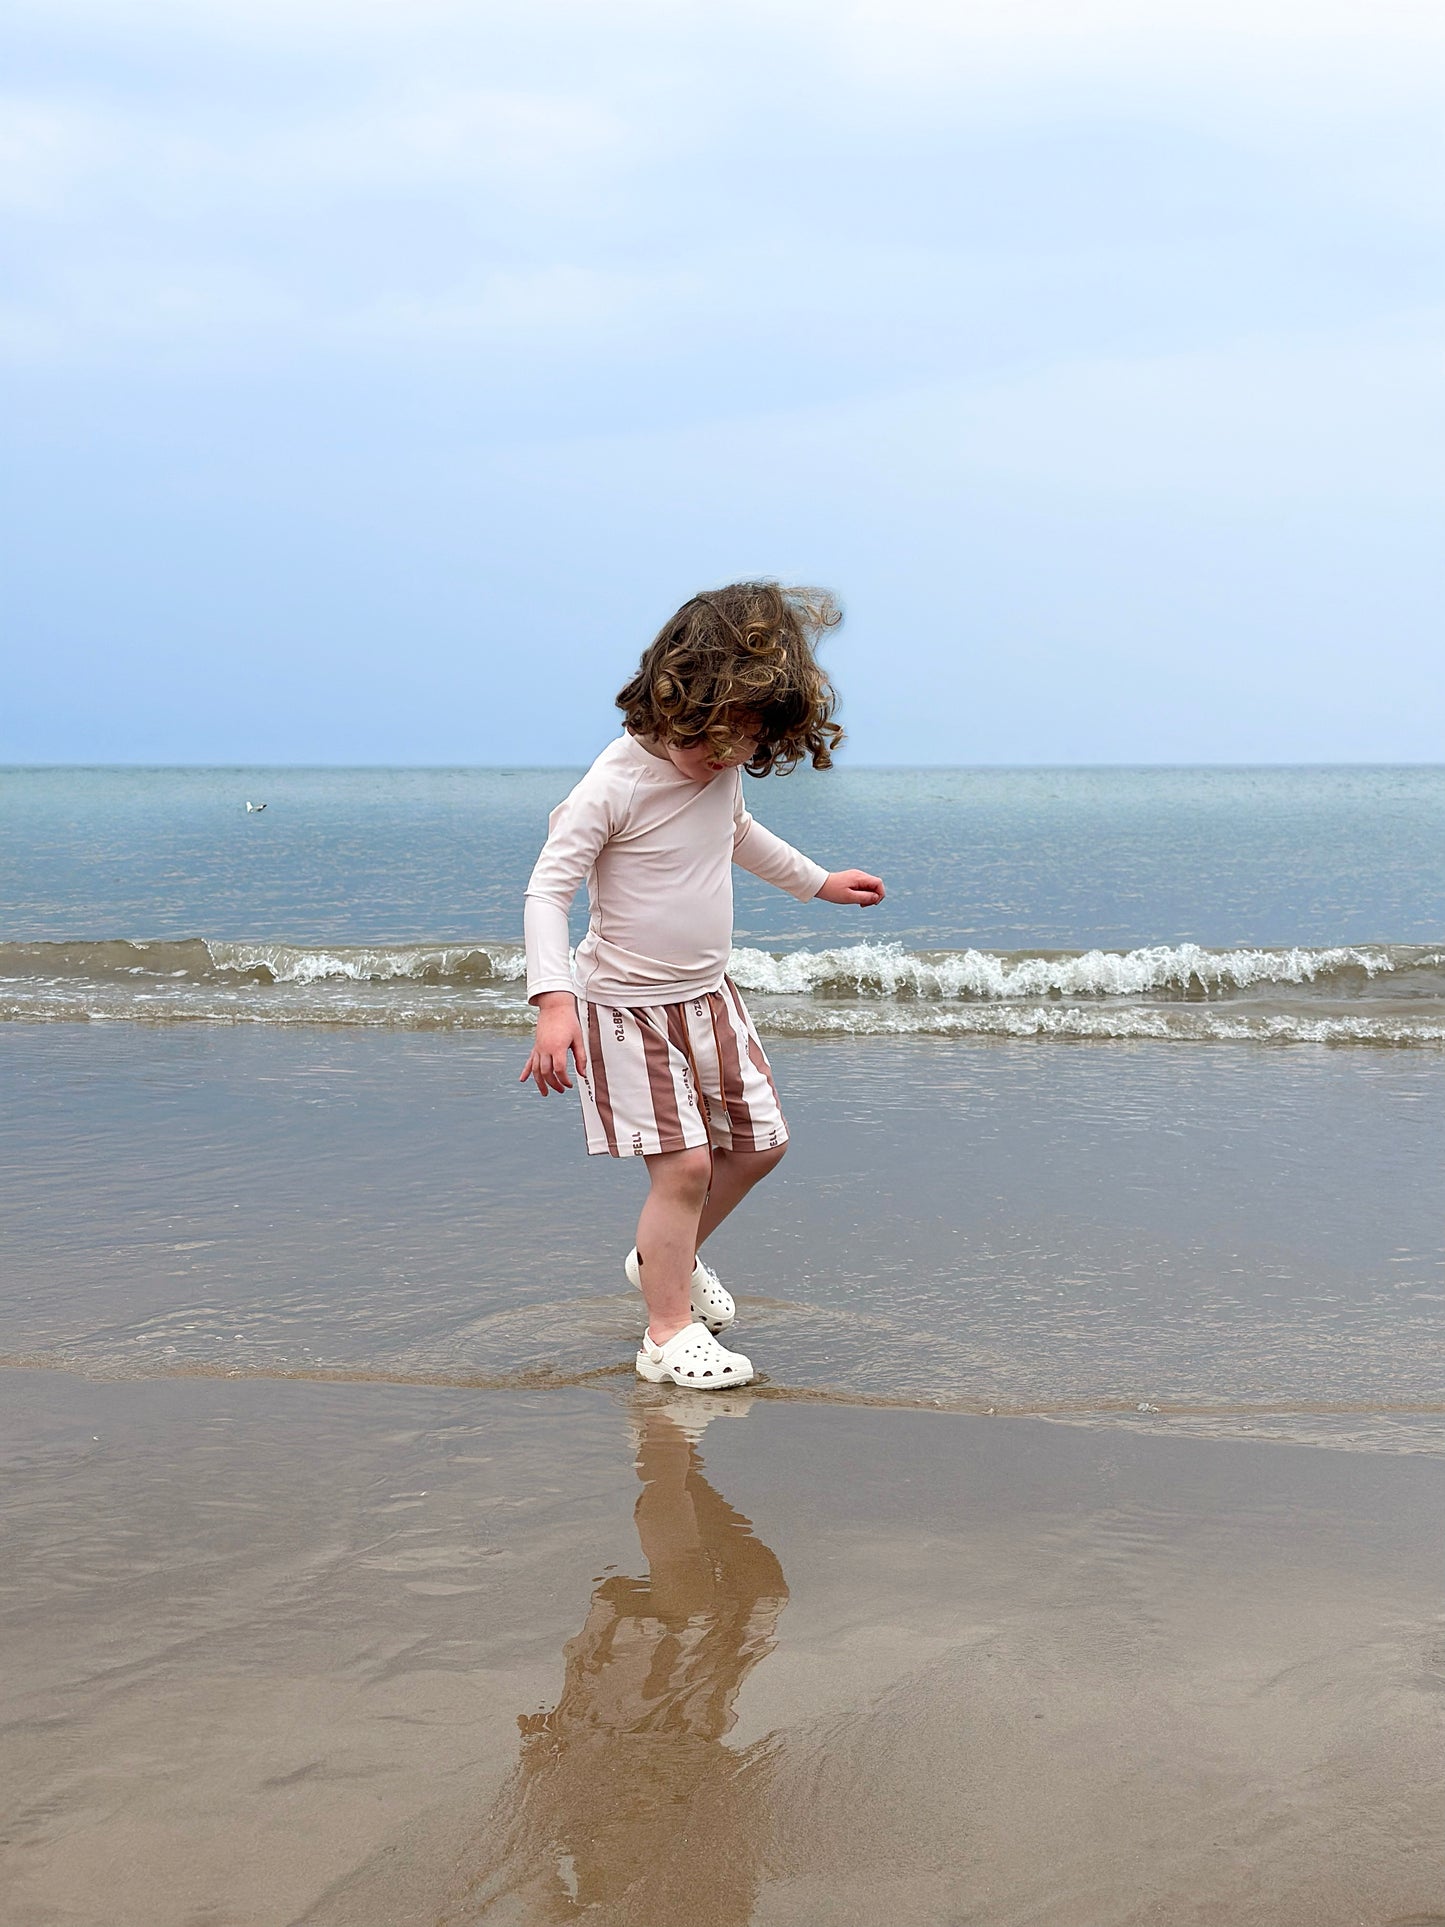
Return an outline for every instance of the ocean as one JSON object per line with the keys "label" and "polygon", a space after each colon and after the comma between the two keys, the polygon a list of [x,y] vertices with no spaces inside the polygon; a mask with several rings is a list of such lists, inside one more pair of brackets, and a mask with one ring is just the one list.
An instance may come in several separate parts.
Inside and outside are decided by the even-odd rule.
{"label": "ocean", "polygon": [[17,1927],[541,1923],[582,1916],[618,1927],[1099,1923],[1319,1927],[1439,1920],[1445,1557],[1445,770],[842,770],[749,786],[756,813],[824,861],[881,870],[889,897],[875,913],[799,904],[739,876],[734,970],[762,1025],[792,1131],[788,1157],[709,1242],[759,1381],[723,1395],[639,1385],[632,1366],[644,1308],[621,1271],[646,1185],[640,1161],[585,1157],[576,1102],[524,1088],[520,890],[569,771],[9,770],[0,779],[0,1479],[7,1494],[0,1916]]}
{"label": "ocean", "polygon": [[[752,810],[831,868],[855,863],[884,873],[889,899],[870,913],[800,904],[738,873],[734,977],[772,1034],[999,1036],[1430,1046],[1445,1042],[1445,768],[840,770],[744,782]],[[0,771],[0,1018],[174,1021],[515,1030],[525,1026],[520,897],[550,811],[577,773],[551,770],[38,769]]]}
{"label": "ocean", "polygon": [[[733,971],[770,1043],[794,1137],[780,1174],[719,1235],[715,1259],[745,1307],[739,1329],[773,1393],[1291,1439],[1395,1451],[1445,1451],[1445,1392],[1438,1335],[1445,1290],[1440,1178],[1445,1132],[1445,769],[833,770],[746,784],[754,813],[824,862],[881,871],[888,900],[872,913],[800,904],[739,874]],[[525,1031],[520,896],[552,807],[574,778],[562,770],[12,769],[0,775],[0,1048],[8,1065],[1,1354],[93,1374],[334,1374],[526,1387],[628,1373],[640,1306],[619,1277],[639,1197],[637,1172],[584,1158],[573,1105],[517,1089]]]}

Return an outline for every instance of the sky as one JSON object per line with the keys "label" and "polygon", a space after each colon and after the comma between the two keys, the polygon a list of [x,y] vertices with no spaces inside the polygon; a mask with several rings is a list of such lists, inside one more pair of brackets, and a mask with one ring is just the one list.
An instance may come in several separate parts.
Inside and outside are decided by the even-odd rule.
{"label": "sky", "polygon": [[699,588],[758,575],[833,588],[848,619],[824,647],[858,764],[1444,761],[1445,407],[1445,9],[1433,0],[519,0],[10,0],[0,24],[0,394],[5,532],[0,761],[28,762],[577,764],[619,726],[612,698],[667,615]]}

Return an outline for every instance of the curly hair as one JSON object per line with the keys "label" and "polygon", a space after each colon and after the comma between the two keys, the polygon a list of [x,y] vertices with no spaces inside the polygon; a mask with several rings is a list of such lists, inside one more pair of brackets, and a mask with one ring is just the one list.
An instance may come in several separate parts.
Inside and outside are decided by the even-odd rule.
{"label": "curly hair", "polygon": [[758,744],[745,769],[754,776],[792,769],[806,757],[816,769],[828,769],[844,731],[832,720],[838,696],[813,654],[819,638],[841,621],[841,610],[829,592],[762,581],[733,584],[693,597],[667,622],[643,656],[637,672],[615,698],[630,732],[683,746],[711,740],[725,753],[741,714],[758,718]]}

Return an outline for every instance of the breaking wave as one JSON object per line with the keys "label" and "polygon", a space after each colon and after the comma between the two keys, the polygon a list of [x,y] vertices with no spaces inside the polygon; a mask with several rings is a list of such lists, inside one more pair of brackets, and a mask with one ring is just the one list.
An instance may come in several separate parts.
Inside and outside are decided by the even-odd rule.
{"label": "breaking wave", "polygon": [[1369,948],[1207,950],[1195,944],[1145,947],[1124,952],[1095,950],[1079,953],[908,952],[899,944],[868,944],[776,956],[748,948],[734,952],[730,972],[740,987],[753,991],[1012,1002],[1036,998],[1098,998],[1145,995],[1205,998],[1264,984],[1313,985],[1325,980],[1356,984],[1420,963],[1439,967],[1445,959],[1439,953]]}
{"label": "breaking wave", "polygon": [[[734,951],[730,969],[763,1029],[775,1034],[1138,1039],[1434,1045],[1445,1042],[1445,950],[1426,946],[1380,945],[1213,949],[1190,943],[1110,951],[913,951],[893,942],[776,953],[745,946]],[[0,1019],[354,1025],[414,1029],[521,1029],[529,1023],[522,947],[501,942],[322,945],[192,938],[172,941],[126,939],[0,944]]]}
{"label": "breaking wave", "polygon": [[439,944],[344,946],[307,946],[277,942],[234,942],[194,939],[145,941],[123,939],[68,942],[0,943],[0,980],[51,979],[157,981],[203,983],[306,984],[323,982],[461,984],[519,980],[525,974],[525,953],[516,945]]}

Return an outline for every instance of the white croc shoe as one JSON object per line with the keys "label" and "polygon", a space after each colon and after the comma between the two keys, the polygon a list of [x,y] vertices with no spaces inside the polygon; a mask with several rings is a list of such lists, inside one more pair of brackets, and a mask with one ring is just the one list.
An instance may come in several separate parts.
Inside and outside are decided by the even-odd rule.
{"label": "white croc shoe", "polygon": [[754,1375],[752,1363],[745,1355],[727,1350],[695,1322],[674,1335],[665,1345],[657,1346],[646,1332],[636,1358],[637,1375],[651,1383],[671,1382],[683,1389],[716,1391],[734,1389],[750,1382]]}
{"label": "white croc shoe", "polygon": [[[732,1325],[736,1317],[735,1301],[711,1268],[698,1257],[691,1280],[691,1306],[694,1316],[716,1335]],[[638,1254],[635,1246],[626,1259],[624,1269],[629,1282],[640,1291],[641,1281]]]}

